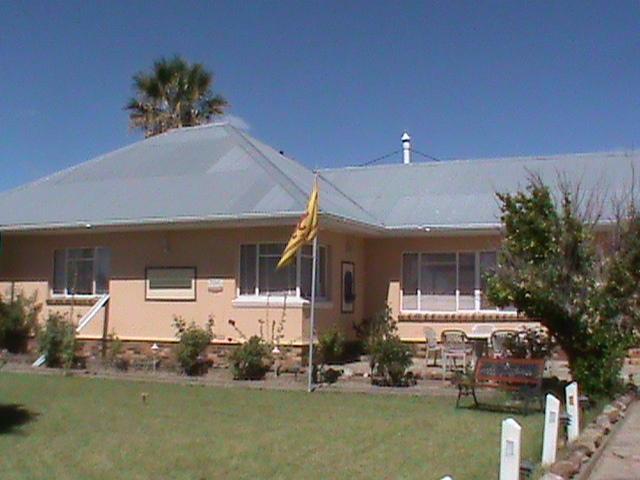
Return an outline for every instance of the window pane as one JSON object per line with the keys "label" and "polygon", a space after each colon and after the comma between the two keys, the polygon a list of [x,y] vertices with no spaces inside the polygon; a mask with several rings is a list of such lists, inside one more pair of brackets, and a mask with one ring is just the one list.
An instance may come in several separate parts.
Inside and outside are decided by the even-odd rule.
{"label": "window pane", "polygon": [[458,270],[459,310],[475,310],[475,253],[459,253],[458,258],[459,263]]}
{"label": "window pane", "polygon": [[110,268],[111,256],[110,248],[97,248],[96,250],[95,271],[96,293],[101,294],[107,293],[109,289]]}
{"label": "window pane", "polygon": [[402,308],[408,310],[416,310],[418,307],[418,254],[414,253],[403,254],[402,273]]}
{"label": "window pane", "polygon": [[54,275],[53,292],[56,294],[64,294],[66,285],[65,278],[66,273],[65,254],[65,250],[56,250],[54,253]]}
{"label": "window pane", "polygon": [[322,298],[327,298],[327,281],[328,277],[327,272],[327,251],[326,247],[318,247],[318,257],[319,262],[318,267],[319,272],[318,277],[318,281],[316,291],[316,295]]}
{"label": "window pane", "polygon": [[286,245],[277,243],[275,244],[260,244],[259,247],[261,256],[266,255],[271,255],[280,257],[284,251]]}
{"label": "window pane", "polygon": [[259,290],[261,294],[295,294],[296,286],[296,267],[295,262],[280,270],[276,270],[277,263],[279,262],[280,254],[271,256],[266,256],[262,255],[262,244],[260,247],[259,270]]}
{"label": "window pane", "polygon": [[256,261],[257,249],[256,245],[242,245],[241,248],[240,285],[240,294],[255,294],[256,280]]}
{"label": "window pane", "polygon": [[[302,297],[310,298],[311,294],[312,260],[312,246],[305,246],[302,251],[301,258],[300,287]],[[326,247],[318,246],[318,259],[316,283],[316,296],[320,298],[327,298],[327,290],[326,286],[327,278],[327,263]]]}
{"label": "window pane", "polygon": [[[93,294],[93,259],[78,259],[77,254],[75,259],[67,258],[67,292],[71,294],[78,294],[89,295]],[[73,250],[69,250],[69,253],[78,251]]]}
{"label": "window pane", "polygon": [[94,248],[74,248],[67,250],[67,255],[69,260],[81,260],[83,259],[88,260],[93,259]]}
{"label": "window pane", "polygon": [[496,308],[486,297],[487,284],[486,280],[486,276],[494,271],[496,264],[496,252],[480,252],[480,278],[481,300],[481,309],[492,309]]}
{"label": "window pane", "polygon": [[421,296],[421,309],[425,310],[448,311],[454,311],[456,308],[456,254],[423,254],[421,257],[420,274],[421,278],[420,282]]}

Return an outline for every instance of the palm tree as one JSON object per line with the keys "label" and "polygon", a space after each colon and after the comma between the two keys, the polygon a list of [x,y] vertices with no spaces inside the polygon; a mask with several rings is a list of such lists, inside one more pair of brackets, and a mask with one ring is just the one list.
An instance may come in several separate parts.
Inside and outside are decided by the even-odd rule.
{"label": "palm tree", "polygon": [[212,94],[213,74],[205,69],[203,65],[198,63],[192,64],[178,56],[168,60],[164,58],[155,61],[150,73],[140,72],[133,76],[133,83],[136,94],[124,108],[129,111],[130,128],[144,130],[146,138],[171,129],[208,123],[213,117],[223,114],[228,104],[224,97]]}

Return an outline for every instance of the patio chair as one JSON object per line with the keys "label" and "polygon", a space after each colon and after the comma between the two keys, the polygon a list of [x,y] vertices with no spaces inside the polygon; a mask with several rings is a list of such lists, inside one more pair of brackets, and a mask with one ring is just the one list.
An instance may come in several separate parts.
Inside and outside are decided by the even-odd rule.
{"label": "patio chair", "polygon": [[442,346],[438,345],[437,337],[436,333],[434,329],[430,327],[425,327],[424,330],[426,351],[425,352],[425,366],[428,367],[429,365],[428,361],[430,356],[433,356],[434,361],[433,366],[436,366],[438,356],[442,357],[442,353],[443,349]]}
{"label": "patio chair", "polygon": [[463,330],[444,330],[442,333],[442,360],[443,380],[445,380],[448,366],[451,361],[453,364],[453,368],[457,369],[456,360],[458,359],[462,361],[463,370],[467,364],[467,359],[471,357],[474,348],[468,342],[467,336]]}
{"label": "patio chair", "polygon": [[506,356],[507,352],[505,348],[505,344],[507,340],[515,334],[515,332],[511,330],[506,330],[496,330],[491,334],[490,343],[492,352],[494,357],[502,357]]}

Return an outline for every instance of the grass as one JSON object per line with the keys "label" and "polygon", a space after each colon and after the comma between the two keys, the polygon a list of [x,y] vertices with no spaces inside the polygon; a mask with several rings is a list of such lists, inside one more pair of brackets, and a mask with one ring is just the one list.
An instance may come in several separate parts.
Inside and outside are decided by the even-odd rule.
{"label": "grass", "polygon": [[[3,416],[4,428],[0,428],[0,476],[3,480],[28,479],[218,479],[294,478],[317,479],[439,479],[448,473],[456,480],[495,478],[498,471],[500,424],[505,414],[454,408],[454,398],[327,393],[281,392],[148,383],[87,378],[0,373],[0,405],[18,412],[19,424],[6,426],[9,416]],[[543,423],[541,414],[532,414],[526,417],[514,416],[523,427],[523,459],[539,461]],[[150,394],[146,406],[141,401],[141,392]]]}

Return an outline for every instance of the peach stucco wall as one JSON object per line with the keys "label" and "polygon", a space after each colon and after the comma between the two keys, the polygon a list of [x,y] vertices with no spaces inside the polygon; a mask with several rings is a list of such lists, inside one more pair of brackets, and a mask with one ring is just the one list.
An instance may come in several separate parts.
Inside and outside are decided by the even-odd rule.
{"label": "peach stucco wall", "polygon": [[[108,328],[124,340],[171,340],[176,337],[172,324],[174,314],[203,325],[211,315],[215,323],[214,331],[217,342],[236,342],[255,333],[271,339],[272,324],[283,320],[283,307],[239,307],[233,305],[238,277],[240,243],[277,241],[286,242],[291,232],[290,227],[272,228],[214,229],[135,232],[4,236],[4,251],[0,261],[0,294],[22,291],[26,294],[36,292],[43,307],[43,318],[50,310],[70,314],[71,306],[55,306],[47,304],[53,275],[53,251],[58,248],[104,246],[111,248],[111,271]],[[333,232],[320,231],[320,243],[329,246],[330,299],[317,308],[317,323],[320,333],[332,323],[349,332],[353,322],[362,318],[364,305],[364,248],[362,239]],[[145,267],[197,267],[196,301],[145,301]],[[304,343],[308,333],[308,308],[288,306],[284,316],[282,341],[286,343]],[[357,294],[355,313],[340,314],[340,261],[352,261],[356,264]],[[102,336],[102,314],[81,333],[88,338]],[[209,292],[207,283],[210,278],[223,279],[223,289],[219,292]],[[90,307],[74,305],[75,321]],[[228,321],[233,319],[235,327]]]}
{"label": "peach stucco wall", "polygon": [[[495,250],[499,247],[501,239],[499,235],[457,236],[421,236],[398,238],[367,239],[365,246],[365,263],[367,267],[366,294],[364,312],[365,316],[370,316],[384,308],[385,302],[390,307],[392,315],[397,319],[401,309],[401,262],[403,252],[468,252]],[[476,322],[473,316],[460,313],[454,321],[443,314],[441,322],[437,318],[427,321],[413,321],[403,320],[398,322],[398,332],[405,341],[424,341],[424,327],[428,325],[439,335],[443,329],[461,329],[469,333]],[[482,322],[489,322],[497,328],[515,328],[525,323],[519,318],[505,322],[485,316]]]}

